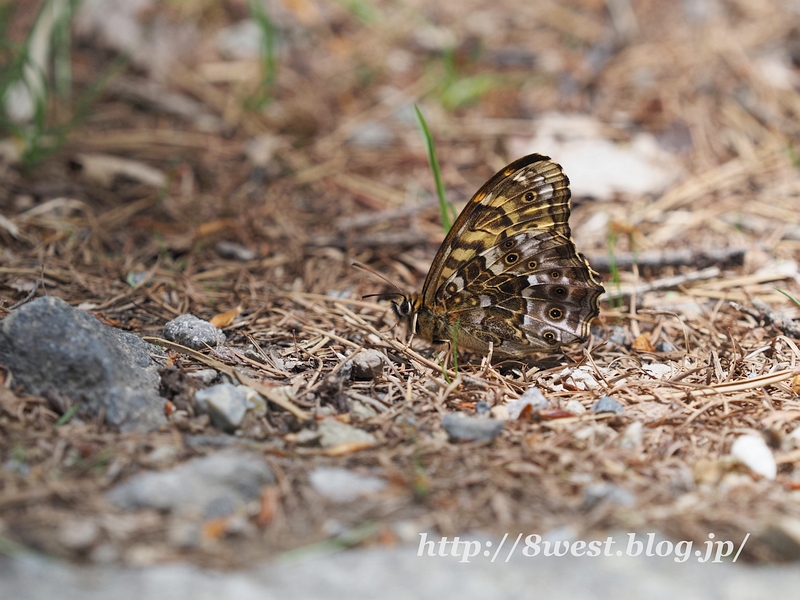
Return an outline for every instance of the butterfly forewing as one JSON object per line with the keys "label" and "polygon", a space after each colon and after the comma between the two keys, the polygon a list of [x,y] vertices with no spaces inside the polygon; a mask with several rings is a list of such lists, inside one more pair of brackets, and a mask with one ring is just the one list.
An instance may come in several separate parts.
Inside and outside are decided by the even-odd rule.
{"label": "butterfly forewing", "polygon": [[423,287],[422,300],[425,305],[434,304],[438,289],[456,272],[482,252],[514,234],[532,229],[547,230],[569,237],[568,219],[569,215],[569,183],[560,166],[543,155],[533,154],[513,162],[486,182],[471,199],[456,220],[437,253]]}

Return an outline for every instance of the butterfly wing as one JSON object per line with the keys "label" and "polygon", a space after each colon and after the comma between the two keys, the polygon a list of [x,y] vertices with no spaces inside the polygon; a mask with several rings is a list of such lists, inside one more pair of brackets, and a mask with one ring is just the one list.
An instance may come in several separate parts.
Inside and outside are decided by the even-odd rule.
{"label": "butterfly wing", "polygon": [[514,162],[487,182],[472,199],[457,220],[438,253],[423,289],[422,302],[449,324],[459,322],[459,345],[467,349],[485,350],[491,341],[498,354],[520,356],[539,350],[547,350],[588,337],[589,323],[599,312],[597,301],[604,290],[597,277],[571,240],[569,226],[569,181],[559,165],[540,155],[530,155]]}
{"label": "butterfly wing", "polygon": [[544,155],[532,154],[516,160],[490,178],[476,193],[467,204],[452,226],[434,259],[422,290],[422,303],[433,306],[435,295],[444,282],[457,270],[488,247],[495,246],[501,240],[515,233],[532,229],[550,229],[569,237],[568,219],[569,215],[569,183],[560,166]]}

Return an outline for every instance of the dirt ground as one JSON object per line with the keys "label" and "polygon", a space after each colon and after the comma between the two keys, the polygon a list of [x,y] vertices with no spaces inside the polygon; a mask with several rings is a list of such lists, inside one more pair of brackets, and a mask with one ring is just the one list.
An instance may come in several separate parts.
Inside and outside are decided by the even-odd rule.
{"label": "dirt ground", "polygon": [[[65,420],[53,404],[6,383],[0,406],[0,552],[29,548],[79,561],[99,560],[96,546],[113,547],[112,560],[131,565],[186,559],[202,565],[237,567],[296,549],[401,543],[421,532],[548,532],[565,526],[583,539],[613,531],[661,531],[677,540],[749,539],[743,557],[755,561],[793,560],[800,556],[800,437],[791,436],[800,418],[800,305],[800,211],[800,6],[787,0],[710,0],[677,3],[652,0],[486,1],[276,0],[253,13],[245,0],[87,4],[73,19],[68,82],[48,85],[42,117],[35,125],[3,125],[0,171],[0,318],[27,299],[49,293],[90,311],[107,324],[158,339],[166,322],[185,312],[222,324],[228,349],[201,353],[268,385],[287,390],[291,403],[317,420],[330,415],[375,435],[375,445],[328,449],[298,444],[298,432],[309,426],[273,404],[265,417],[248,416],[237,435],[218,443],[197,436],[223,436],[192,408],[188,372],[207,367],[200,358],[170,349],[164,387],[183,416],[158,433],[118,433],[96,423]],[[387,301],[360,297],[393,289],[351,263],[360,261],[409,293],[420,289],[443,234],[425,147],[413,115],[416,102],[432,130],[448,196],[459,210],[485,180],[539,138],[547,115],[589,118],[597,147],[639,152],[636,139],[652,140],[668,178],[658,191],[623,189],[597,195],[575,188],[571,223],[576,244],[605,279],[606,292],[588,343],[555,354],[489,364],[479,355],[461,354],[457,373],[442,374],[447,352],[415,339],[409,349]],[[209,520],[199,543],[189,549],[170,543],[171,515],[154,511],[122,512],[106,501],[106,491],[133,475],[218,451],[221,443],[261,453],[277,477],[241,521]],[[491,442],[451,443],[440,426],[444,414],[511,402],[533,385],[551,401],[551,409],[511,420]],[[308,472],[322,464],[377,476],[389,483],[383,493],[335,503],[311,488]],[[4,92],[42,2],[5,2]],[[765,439],[778,470],[773,479],[730,455],[733,441],[748,433]],[[384,352],[388,363],[380,376],[360,382],[337,376],[347,358],[364,348]],[[100,532],[89,547],[66,547],[58,527],[75,519],[94,523]],[[572,399],[589,408],[603,395],[624,406],[622,414],[565,411]],[[226,32],[252,14],[261,15],[261,36]],[[154,464],[152,451],[166,445],[177,451],[171,464]],[[556,147],[530,148],[560,161]],[[639,176],[620,161],[622,179]],[[617,164],[594,175],[597,186]],[[373,409],[366,418],[353,403]]]}

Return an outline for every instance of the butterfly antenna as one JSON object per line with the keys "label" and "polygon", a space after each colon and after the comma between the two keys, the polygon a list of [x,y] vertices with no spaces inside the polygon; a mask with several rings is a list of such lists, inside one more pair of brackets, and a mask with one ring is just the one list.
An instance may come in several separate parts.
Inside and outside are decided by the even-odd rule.
{"label": "butterfly antenna", "polygon": [[398,291],[394,293],[386,294],[371,294],[360,297],[363,299],[366,298],[379,296],[386,297],[397,296],[406,297],[406,294],[396,285],[384,276],[360,262],[354,261],[352,266],[362,270],[380,279]]}

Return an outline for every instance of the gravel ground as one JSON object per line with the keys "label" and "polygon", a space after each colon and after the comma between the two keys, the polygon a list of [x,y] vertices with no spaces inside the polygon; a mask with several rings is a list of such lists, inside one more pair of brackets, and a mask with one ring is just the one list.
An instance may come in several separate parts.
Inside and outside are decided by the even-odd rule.
{"label": "gravel ground", "polygon": [[273,563],[245,572],[215,572],[180,563],[142,569],[81,567],[37,557],[0,561],[0,599],[43,600],[53,598],[91,600],[113,597],[118,600],[160,598],[202,600],[296,598],[356,599],[360,598],[407,599],[450,598],[469,599],[539,597],[553,600],[579,598],[649,599],[656,600],[672,598],[730,600],[794,597],[800,585],[800,573],[792,566],[755,567],[739,564],[702,564],[691,561],[679,564],[667,558],[597,557],[526,558],[518,553],[507,563],[484,560],[463,564],[452,558],[417,557],[415,547],[348,551],[291,564]]}

